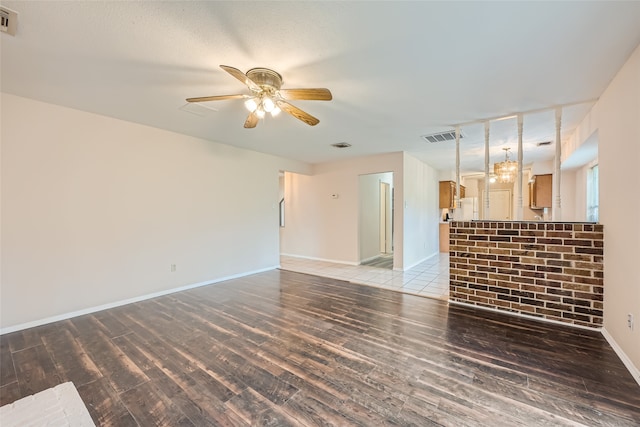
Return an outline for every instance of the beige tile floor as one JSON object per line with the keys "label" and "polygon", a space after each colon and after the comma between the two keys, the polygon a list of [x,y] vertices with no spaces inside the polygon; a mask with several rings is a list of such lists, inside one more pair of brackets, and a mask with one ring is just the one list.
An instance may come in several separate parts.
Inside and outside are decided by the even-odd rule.
{"label": "beige tile floor", "polygon": [[449,253],[441,253],[426,260],[406,271],[398,271],[361,265],[355,266],[324,261],[313,260],[282,255],[280,261],[281,269],[343,280],[402,292],[417,295],[446,300],[449,296]]}

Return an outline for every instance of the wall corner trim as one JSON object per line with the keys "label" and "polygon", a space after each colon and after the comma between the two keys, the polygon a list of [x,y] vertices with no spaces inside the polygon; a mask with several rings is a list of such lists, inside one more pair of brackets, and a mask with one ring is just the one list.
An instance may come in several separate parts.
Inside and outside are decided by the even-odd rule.
{"label": "wall corner trim", "polygon": [[640,385],[640,369],[634,365],[631,360],[617,343],[613,337],[609,334],[606,328],[602,328],[601,332],[604,337],[611,346],[615,352],[629,371],[638,384]]}
{"label": "wall corner trim", "polygon": [[277,269],[279,266],[271,266],[262,269],[246,272],[182,286],[131,298],[75,311],[20,324],[0,328],[0,335],[6,334],[55,322],[116,307],[146,300],[174,293],[221,282]]}

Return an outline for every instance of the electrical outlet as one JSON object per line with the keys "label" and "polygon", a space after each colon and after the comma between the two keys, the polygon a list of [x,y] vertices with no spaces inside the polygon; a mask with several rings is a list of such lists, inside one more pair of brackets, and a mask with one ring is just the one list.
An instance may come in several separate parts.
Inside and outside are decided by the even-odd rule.
{"label": "electrical outlet", "polygon": [[170,269],[171,272],[175,272],[176,270],[176,264],[171,264]]}
{"label": "electrical outlet", "polygon": [[634,318],[633,314],[629,313],[627,316],[627,320],[628,328],[631,330],[635,329],[634,328]]}
{"label": "electrical outlet", "polygon": [[15,37],[17,26],[17,13],[11,10],[4,7],[0,7],[0,31]]}

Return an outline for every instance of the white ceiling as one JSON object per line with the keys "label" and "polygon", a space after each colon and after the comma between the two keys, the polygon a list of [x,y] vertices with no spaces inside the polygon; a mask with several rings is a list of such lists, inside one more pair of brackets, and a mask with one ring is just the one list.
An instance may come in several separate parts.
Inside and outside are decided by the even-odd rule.
{"label": "white ceiling", "polygon": [[[598,98],[640,41],[640,2],[270,2],[115,2],[2,1],[2,5],[19,12],[17,35],[1,35],[1,90],[6,92],[241,147],[314,163],[383,152],[408,151],[439,169],[454,168],[454,142],[430,145],[419,137],[424,134],[451,129],[451,125]],[[314,128],[288,115],[265,119],[254,129],[242,128],[247,113],[239,99],[185,107],[187,97],[247,93],[246,87],[218,67],[221,63],[245,70],[262,65],[282,73],[285,88],[325,87],[333,91],[333,101],[297,101],[293,103],[321,120]],[[537,142],[555,139],[554,114],[552,110],[524,116],[525,163],[553,158],[554,146],[536,147]],[[463,127],[462,170],[483,170],[483,124]],[[501,148],[511,146],[515,157],[517,135],[515,119],[491,122],[491,162],[504,158]],[[592,104],[582,104],[564,109],[563,138],[569,137]],[[353,147],[339,150],[329,144],[348,141]]]}

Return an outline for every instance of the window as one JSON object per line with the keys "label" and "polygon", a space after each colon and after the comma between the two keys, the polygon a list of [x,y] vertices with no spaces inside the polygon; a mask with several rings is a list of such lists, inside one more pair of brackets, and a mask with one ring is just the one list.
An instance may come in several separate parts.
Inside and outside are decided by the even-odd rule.
{"label": "window", "polygon": [[590,168],[587,175],[587,221],[598,222],[599,218],[599,179],[598,164]]}

